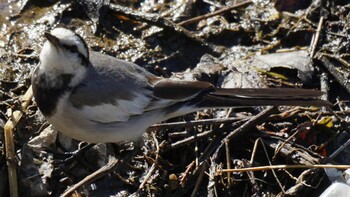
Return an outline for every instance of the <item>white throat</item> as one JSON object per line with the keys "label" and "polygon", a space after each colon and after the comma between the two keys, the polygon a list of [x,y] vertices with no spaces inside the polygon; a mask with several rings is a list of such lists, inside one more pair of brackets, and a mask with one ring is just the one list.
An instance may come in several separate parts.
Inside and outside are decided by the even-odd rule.
{"label": "white throat", "polygon": [[67,74],[72,75],[73,77],[69,85],[70,87],[75,86],[80,83],[85,76],[87,71],[87,67],[81,65],[81,61],[77,54],[73,53],[66,52],[50,43],[50,42],[46,41],[44,45],[40,54],[40,61],[39,74],[45,73],[47,77],[47,81],[53,82],[46,85],[51,86],[55,86],[57,82],[58,77],[62,75]]}

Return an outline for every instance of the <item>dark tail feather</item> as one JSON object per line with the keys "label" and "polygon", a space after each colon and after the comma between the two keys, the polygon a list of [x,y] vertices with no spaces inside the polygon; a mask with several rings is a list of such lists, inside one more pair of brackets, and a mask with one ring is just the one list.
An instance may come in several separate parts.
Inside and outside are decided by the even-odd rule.
{"label": "dark tail feather", "polygon": [[282,105],[293,106],[331,106],[330,102],[316,98],[324,94],[322,91],[304,89],[280,88],[250,88],[248,89],[218,89],[203,96],[201,101],[196,105],[199,107],[233,107],[256,106],[278,106]]}

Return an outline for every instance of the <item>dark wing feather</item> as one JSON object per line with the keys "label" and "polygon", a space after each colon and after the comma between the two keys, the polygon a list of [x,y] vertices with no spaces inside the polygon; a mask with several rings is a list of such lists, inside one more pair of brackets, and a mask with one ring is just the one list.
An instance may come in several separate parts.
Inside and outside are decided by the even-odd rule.
{"label": "dark wing feather", "polygon": [[247,89],[218,89],[203,96],[201,100],[197,103],[199,107],[218,107],[241,106],[264,106],[268,105],[275,106],[283,105],[296,106],[329,106],[332,104],[327,101],[322,100],[318,98],[324,92],[316,90],[301,89],[283,88],[280,89],[276,88],[251,88]]}
{"label": "dark wing feather", "polygon": [[176,80],[164,79],[155,84],[153,88],[153,92],[156,97],[164,99],[177,100],[189,100],[189,99],[194,97],[203,91],[214,90],[214,86],[211,83],[199,81],[182,81]]}
{"label": "dark wing feather", "polygon": [[281,88],[236,88],[232,89],[218,89],[210,94],[214,95],[223,96],[227,96],[241,98],[262,98],[266,99],[271,98],[291,99],[298,98],[298,99],[302,98],[306,99],[309,98],[313,98],[321,96],[324,94],[322,91],[307,89]]}

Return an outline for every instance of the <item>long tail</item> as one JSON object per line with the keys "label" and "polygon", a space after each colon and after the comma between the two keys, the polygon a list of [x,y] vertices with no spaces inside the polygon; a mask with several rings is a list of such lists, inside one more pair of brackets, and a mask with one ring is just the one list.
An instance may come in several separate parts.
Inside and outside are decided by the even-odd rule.
{"label": "long tail", "polygon": [[293,106],[329,106],[332,104],[327,101],[317,98],[324,94],[322,91],[305,89],[279,88],[254,88],[242,89],[239,88],[235,89],[217,89],[201,97],[202,99],[198,102],[197,107],[220,107],[259,106],[278,106],[282,105]]}

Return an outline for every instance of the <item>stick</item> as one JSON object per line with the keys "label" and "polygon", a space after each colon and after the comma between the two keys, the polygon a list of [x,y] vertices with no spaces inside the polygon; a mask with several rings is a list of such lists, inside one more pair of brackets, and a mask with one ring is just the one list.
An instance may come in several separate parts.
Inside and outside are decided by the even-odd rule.
{"label": "stick", "polygon": [[282,165],[264,166],[254,167],[235,169],[226,169],[218,170],[219,175],[222,173],[233,172],[231,173],[237,172],[256,171],[260,171],[278,169],[298,169],[317,168],[329,168],[344,169],[349,169],[350,167],[350,165],[338,165],[320,164],[317,164],[313,165]]}
{"label": "stick", "polygon": [[215,46],[206,42],[206,41],[198,37],[194,34],[188,30],[167,19],[155,14],[144,13],[138,12],[129,8],[117,5],[117,4],[110,3],[109,8],[111,10],[115,12],[120,13],[132,19],[137,20],[148,23],[148,24],[155,25],[169,31],[169,30],[177,33],[180,35],[184,36],[189,39],[209,49],[209,51],[208,52],[214,55],[218,55],[218,54],[215,50]]}
{"label": "stick", "polygon": [[214,12],[199,16],[183,21],[178,23],[178,25],[182,26],[194,23],[195,22],[218,15],[222,14],[226,12],[228,12],[237,8],[245,6],[250,4],[253,2],[250,0],[242,2],[241,3],[235,4],[231,6],[225,7],[219,10],[215,11]]}
{"label": "stick", "polygon": [[319,21],[317,31],[316,29],[316,34],[314,38],[315,39],[312,39],[311,47],[310,52],[310,57],[313,58],[315,54],[315,52],[319,39],[321,29],[323,25],[323,16],[322,16]]}
{"label": "stick", "polygon": [[267,107],[267,109],[266,109],[255,116],[233,131],[229,134],[222,140],[222,144],[224,144],[225,140],[227,140],[231,139],[236,136],[244,133],[250,130],[251,128],[267,119],[271,114],[278,112],[278,109],[275,107]]}
{"label": "stick", "polygon": [[218,118],[212,119],[208,119],[196,120],[185,122],[179,122],[165,123],[155,124],[149,127],[147,130],[151,130],[170,129],[182,127],[184,127],[186,128],[201,125],[208,125],[219,124],[228,123],[240,120],[242,120],[242,118],[232,117],[228,117],[230,118],[224,118],[216,119]]}
{"label": "stick", "polygon": [[24,111],[28,106],[33,96],[33,94],[31,86],[30,86],[25,94],[21,99],[22,104],[21,105],[22,109],[20,111],[18,110],[14,111],[11,115],[11,116],[6,123],[4,127],[5,147],[7,164],[8,166],[8,173],[10,192],[10,196],[13,197],[18,197],[18,191],[17,174],[16,170],[17,166],[16,164],[15,157],[16,153],[14,145],[13,130],[21,118],[24,112]]}
{"label": "stick", "polygon": [[91,174],[87,176],[76,184],[71,187],[62,194],[61,197],[66,197],[83,185],[88,184],[100,178],[101,178],[107,174],[112,171],[116,168],[118,163],[120,163],[120,160],[117,160],[114,156],[110,156],[107,164]]}

